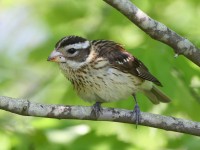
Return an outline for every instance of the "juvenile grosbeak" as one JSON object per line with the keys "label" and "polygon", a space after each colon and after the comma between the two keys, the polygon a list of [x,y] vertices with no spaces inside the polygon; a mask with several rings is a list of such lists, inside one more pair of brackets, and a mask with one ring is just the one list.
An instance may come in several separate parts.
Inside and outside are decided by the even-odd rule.
{"label": "juvenile grosbeak", "polygon": [[152,75],[144,64],[139,60],[126,51],[121,45],[112,41],[106,40],[94,40],[90,41],[84,38],[77,36],[67,36],[58,41],[53,51],[48,58],[48,62],[49,61],[57,62],[62,72],[68,80],[70,80],[79,96],[84,100],[90,102],[96,102],[93,106],[92,112],[97,116],[101,110],[101,103],[110,102],[121,100],[125,99],[131,95],[133,96],[136,104],[133,111],[133,114],[136,115],[136,123],[138,124],[140,117],[140,111],[135,95],[138,92],[142,92],[150,99],[153,104],[158,104],[161,102],[167,103],[171,101],[168,97],[155,87],[155,85],[162,86],[162,84]]}

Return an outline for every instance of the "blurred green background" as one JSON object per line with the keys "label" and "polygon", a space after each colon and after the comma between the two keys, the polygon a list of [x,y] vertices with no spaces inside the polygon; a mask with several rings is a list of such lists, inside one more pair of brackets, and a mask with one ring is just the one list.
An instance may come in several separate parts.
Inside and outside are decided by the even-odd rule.
{"label": "blurred green background", "polygon": [[[164,86],[162,89],[173,101],[169,104],[154,105],[144,96],[138,93],[138,99],[141,110],[148,112],[183,118],[200,122],[200,71],[198,67],[188,60],[181,56],[175,59],[174,54],[171,48],[159,42],[152,39],[121,14],[101,0],[97,1],[91,0],[50,0],[46,1],[36,0],[32,1],[22,0],[15,1],[11,0],[0,0],[0,95],[18,98],[27,98],[34,102],[53,104],[84,105],[88,106],[92,105],[83,101],[77,96],[69,82],[64,77],[60,72],[56,64],[52,63],[46,61],[56,42],[65,35],[77,35],[85,37],[89,39],[107,39],[116,41],[123,44],[127,50],[144,62],[154,75],[161,81]],[[0,111],[0,150],[42,150],[46,149],[53,150],[72,150],[109,150],[113,149],[126,150],[167,150],[176,149],[180,150],[199,149],[200,145],[200,139],[194,136],[140,126],[137,130],[134,125],[118,123],[75,120],[62,120],[28,117],[20,116],[3,111]],[[176,32],[192,41],[196,45],[200,48],[200,2],[197,0],[167,0],[163,1],[157,0],[152,1],[144,0],[132,0],[135,4],[153,18],[165,24]],[[102,106],[129,109],[133,109],[134,103],[132,97],[123,101],[106,104]]]}

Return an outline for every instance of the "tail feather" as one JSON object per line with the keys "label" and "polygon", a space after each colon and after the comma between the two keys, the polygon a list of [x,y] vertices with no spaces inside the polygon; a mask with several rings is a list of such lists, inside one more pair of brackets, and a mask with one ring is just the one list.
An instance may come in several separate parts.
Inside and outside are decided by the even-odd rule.
{"label": "tail feather", "polygon": [[145,95],[150,99],[153,104],[159,104],[160,102],[167,103],[171,101],[169,97],[162,92],[154,86],[153,86],[151,90],[149,91],[144,91]]}

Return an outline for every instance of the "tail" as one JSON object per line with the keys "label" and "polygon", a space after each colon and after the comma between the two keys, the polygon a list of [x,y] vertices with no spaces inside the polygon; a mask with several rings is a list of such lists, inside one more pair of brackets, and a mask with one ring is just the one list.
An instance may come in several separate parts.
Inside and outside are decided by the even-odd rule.
{"label": "tail", "polygon": [[169,97],[167,96],[162,92],[154,86],[153,86],[151,90],[150,91],[146,91],[145,89],[144,93],[151,101],[153,104],[159,104],[160,102],[167,103],[171,101]]}

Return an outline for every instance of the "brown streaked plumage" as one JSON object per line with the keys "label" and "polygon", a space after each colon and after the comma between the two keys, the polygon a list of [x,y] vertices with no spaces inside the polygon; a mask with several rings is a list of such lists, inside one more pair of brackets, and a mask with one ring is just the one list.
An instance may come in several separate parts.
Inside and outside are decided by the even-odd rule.
{"label": "brown streaked plumage", "polygon": [[67,36],[58,41],[53,52],[51,54],[48,59],[49,61],[53,61],[58,63],[61,70],[66,77],[66,78],[70,80],[78,94],[81,98],[87,101],[92,102],[96,102],[93,106],[93,112],[97,117],[101,109],[100,104],[106,102],[116,101],[124,99],[129,96],[133,95],[136,102],[134,111],[136,114],[136,123],[140,122],[139,121],[139,107],[136,100],[135,95],[138,92],[143,92],[154,104],[158,104],[160,102],[170,102],[170,99],[153,85],[153,83],[159,86],[163,85],[152,75],[144,64],[139,60],[126,51],[121,45],[112,41],[104,40],[96,40],[90,41],[84,38],[76,36]]}
{"label": "brown streaked plumage", "polygon": [[[114,67],[118,68],[119,70],[124,72],[131,73],[132,75],[140,77],[146,80],[148,80],[154,82],[156,85],[161,86],[163,85],[152,75],[144,64],[136,58],[131,55],[130,53],[126,52],[124,48],[120,45],[112,41],[108,41],[102,40],[102,43],[106,43],[101,46],[100,46],[97,51],[99,51],[99,57],[104,57],[104,58],[109,60],[109,61],[113,66]],[[101,40],[99,41],[95,41],[97,40],[91,42],[98,47],[98,44],[101,44]]]}

